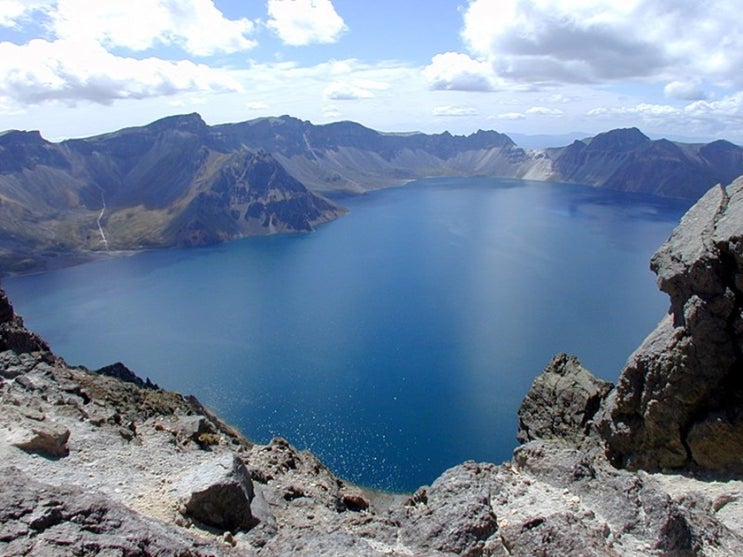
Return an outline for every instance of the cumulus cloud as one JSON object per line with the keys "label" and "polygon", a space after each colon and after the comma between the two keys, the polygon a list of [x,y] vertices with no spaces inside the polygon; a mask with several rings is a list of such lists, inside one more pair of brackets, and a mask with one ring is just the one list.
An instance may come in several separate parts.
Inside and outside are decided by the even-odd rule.
{"label": "cumulus cloud", "polygon": [[245,107],[249,110],[254,111],[260,111],[268,109],[269,105],[267,103],[260,101],[251,101],[246,103]]}
{"label": "cumulus cloud", "polygon": [[324,118],[329,119],[338,119],[342,116],[342,112],[337,106],[333,105],[330,105],[323,107],[322,112]]}
{"label": "cumulus cloud", "polygon": [[0,92],[7,105],[61,101],[73,104],[80,100],[108,105],[117,99],[144,98],[188,92],[194,93],[236,91],[242,87],[227,72],[187,60],[169,60],[152,57],[129,57],[121,55],[121,49],[143,52],[158,46],[176,47],[191,55],[202,56],[240,51],[251,48],[256,43],[248,37],[254,30],[254,24],[246,19],[228,20],[211,0],[108,0],[104,2],[91,2],[87,0],[24,0],[22,4],[14,0],[0,0],[0,25],[22,28],[30,17],[42,22],[49,38],[35,38],[24,44],[0,42]]}
{"label": "cumulus cloud", "polygon": [[656,0],[516,0],[470,0],[464,12],[463,41],[470,54],[479,60],[488,61],[498,76],[509,80],[536,83],[591,83],[629,79],[679,81],[681,76],[700,75],[719,81],[731,80],[743,84],[740,69],[743,65],[743,34],[733,32],[739,9],[738,0],[717,0],[712,7],[697,0],[678,0],[671,2]]}
{"label": "cumulus cloud", "polygon": [[373,92],[369,90],[351,83],[341,82],[336,82],[326,87],[323,93],[324,98],[332,100],[353,100],[373,98],[375,96]]}
{"label": "cumulus cloud", "polygon": [[648,103],[639,103],[632,106],[600,107],[591,109],[586,113],[590,116],[619,115],[650,116],[662,116],[677,115],[681,114],[683,110],[673,106],[667,105]]}
{"label": "cumulus cloud", "polygon": [[330,0],[268,0],[268,17],[267,26],[274,31],[285,44],[299,46],[317,43],[335,43],[347,29],[345,22],[338,14]]}
{"label": "cumulus cloud", "polygon": [[48,101],[63,101],[71,104],[84,100],[108,105],[116,99],[141,98],[174,94],[187,91],[204,91],[215,92],[240,90],[240,85],[225,73],[190,61],[171,62],[155,58],[148,58],[143,60],[114,56],[97,43],[66,40],[48,41],[36,39],[22,46],[6,42],[0,43],[0,95],[19,103],[30,104]]}
{"label": "cumulus cloud", "polygon": [[329,85],[324,89],[323,93],[324,99],[335,100],[349,100],[368,99],[376,96],[374,91],[381,91],[389,88],[389,83],[366,79],[356,79],[351,81],[337,81]]}
{"label": "cumulus cloud", "polygon": [[472,107],[464,106],[457,106],[447,105],[443,106],[435,107],[431,113],[435,116],[453,116],[457,117],[464,116],[474,116],[479,114],[478,110]]}
{"label": "cumulus cloud", "polygon": [[526,110],[526,114],[532,115],[553,116],[562,116],[564,113],[561,109],[551,108],[540,106],[534,106]]}
{"label": "cumulus cloud", "polygon": [[250,49],[256,43],[247,37],[254,31],[254,24],[248,19],[229,20],[215,6],[212,0],[110,0],[94,3],[89,0],[58,0],[55,7],[50,13],[52,29],[57,38],[95,41],[108,48],[121,47],[136,51],[143,51],[159,45],[176,46],[194,56],[208,56],[218,53],[230,53]]}
{"label": "cumulus cloud", "polygon": [[495,91],[495,78],[490,63],[476,60],[465,54],[453,52],[447,52],[433,57],[431,64],[424,69],[424,75],[428,82],[431,89],[438,90],[485,91]]}
{"label": "cumulus cloud", "polygon": [[587,111],[587,115],[595,119],[613,122],[618,117],[631,120],[645,126],[658,129],[667,134],[688,135],[692,133],[710,136],[740,136],[740,130],[743,125],[743,92],[739,92],[714,101],[702,100],[689,103],[683,106],[673,106],[668,104],[650,103],[639,103],[627,106],[599,107]]}
{"label": "cumulus cloud", "polygon": [[53,0],[0,0],[0,27],[12,28],[17,27],[32,13],[38,10],[48,8],[53,4]]}
{"label": "cumulus cloud", "polygon": [[690,80],[680,81],[679,80],[668,83],[664,88],[664,93],[666,97],[681,100],[705,100],[707,96],[701,86],[700,80],[695,79]]}
{"label": "cumulus cloud", "polygon": [[526,118],[526,114],[519,112],[508,112],[506,113],[501,113],[491,117],[491,119],[504,120],[521,120]]}

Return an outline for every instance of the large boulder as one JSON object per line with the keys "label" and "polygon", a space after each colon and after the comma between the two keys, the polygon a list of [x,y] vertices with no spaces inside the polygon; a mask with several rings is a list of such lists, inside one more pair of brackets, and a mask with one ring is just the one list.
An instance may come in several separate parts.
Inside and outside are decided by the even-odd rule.
{"label": "large boulder", "polygon": [[608,454],[615,464],[632,468],[657,469],[698,468],[719,472],[743,473],[743,259],[743,177],[726,188],[715,187],[690,209],[669,239],[652,258],[651,267],[657,274],[660,288],[671,296],[670,312],[630,358],[614,392],[609,397],[599,428],[608,445]]}
{"label": "large boulder", "polygon": [[255,495],[251,479],[243,462],[234,453],[224,453],[209,460],[184,475],[176,485],[181,501],[181,512],[186,516],[209,526],[228,531],[247,530],[254,526],[257,522],[251,511],[251,503]]}
{"label": "large boulder", "polygon": [[585,439],[593,419],[603,400],[612,388],[612,383],[596,378],[584,368],[576,357],[562,353],[555,356],[542,373],[534,381],[518,411],[519,424],[517,434],[519,442],[524,443],[537,439],[561,439],[579,444]]}

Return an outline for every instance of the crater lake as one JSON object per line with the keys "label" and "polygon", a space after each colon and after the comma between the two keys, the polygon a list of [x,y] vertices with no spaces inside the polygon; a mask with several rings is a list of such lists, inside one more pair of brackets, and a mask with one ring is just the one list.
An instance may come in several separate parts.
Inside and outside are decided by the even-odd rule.
{"label": "crater lake", "polygon": [[339,476],[364,486],[407,492],[432,481],[447,468],[468,459],[500,462],[509,458],[516,444],[517,408],[533,380],[557,352],[575,353],[592,373],[615,382],[626,359],[667,311],[669,303],[649,269],[649,259],[670,233],[690,203],[572,185],[512,180],[451,178],[419,180],[405,186],[342,199],[350,214],[309,234],[253,237],[209,248],[145,252],[32,276],[6,278],[2,283],[28,327],[41,335],[66,362],[94,369],[118,361],[165,388],[194,395],[256,443],[265,443],[277,435],[314,452]]}

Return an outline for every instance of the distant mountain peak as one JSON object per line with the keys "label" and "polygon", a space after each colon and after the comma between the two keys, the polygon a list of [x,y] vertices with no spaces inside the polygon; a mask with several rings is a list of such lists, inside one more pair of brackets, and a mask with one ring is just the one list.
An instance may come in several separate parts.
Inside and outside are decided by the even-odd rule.
{"label": "distant mountain peak", "polygon": [[208,126],[202,118],[200,114],[194,112],[189,114],[170,116],[157,120],[146,127],[154,130],[161,131],[172,129],[182,131],[198,133],[208,130]]}
{"label": "distant mountain peak", "polygon": [[630,128],[624,128],[616,129],[596,135],[587,144],[593,149],[608,149],[620,151],[627,151],[632,150],[644,144],[651,142],[651,139],[635,127]]}
{"label": "distant mountain peak", "polygon": [[0,132],[0,145],[3,145],[11,143],[43,145],[48,143],[42,136],[38,130],[32,130],[28,131],[22,130],[9,130]]}

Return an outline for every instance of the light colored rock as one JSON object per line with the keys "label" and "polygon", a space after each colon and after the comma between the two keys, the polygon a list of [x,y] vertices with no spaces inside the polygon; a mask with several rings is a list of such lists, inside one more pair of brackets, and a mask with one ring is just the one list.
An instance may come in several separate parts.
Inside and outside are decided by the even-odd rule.
{"label": "light colored rock", "polygon": [[47,421],[39,421],[23,420],[14,425],[10,438],[11,444],[27,452],[54,458],[66,457],[69,453],[67,443],[71,433],[68,428],[58,423]]}
{"label": "light colored rock", "polygon": [[182,507],[181,513],[206,525],[225,530],[248,530],[257,523],[251,512],[251,502],[254,497],[253,485],[245,466],[238,457],[230,453],[226,453],[214,457],[186,473],[175,485]]}

